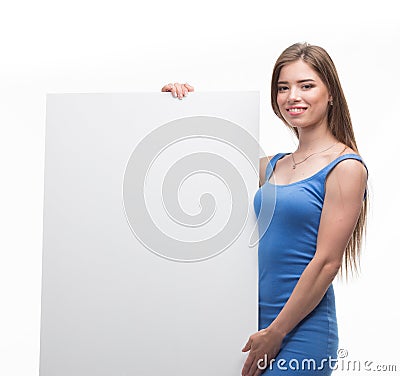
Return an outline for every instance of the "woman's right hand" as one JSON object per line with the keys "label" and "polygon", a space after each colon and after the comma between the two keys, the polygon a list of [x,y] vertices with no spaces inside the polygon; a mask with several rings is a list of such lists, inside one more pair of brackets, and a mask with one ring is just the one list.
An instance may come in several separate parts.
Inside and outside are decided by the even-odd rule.
{"label": "woman's right hand", "polygon": [[194,87],[193,87],[187,83],[183,84],[177,83],[170,83],[162,87],[161,91],[164,92],[171,92],[172,95],[181,99],[185,96],[187,96],[188,92],[192,92],[194,91]]}

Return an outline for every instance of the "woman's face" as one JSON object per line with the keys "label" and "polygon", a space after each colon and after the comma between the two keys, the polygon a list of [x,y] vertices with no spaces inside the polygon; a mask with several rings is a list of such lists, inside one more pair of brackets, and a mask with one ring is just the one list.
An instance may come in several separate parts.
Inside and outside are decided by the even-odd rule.
{"label": "woman's face", "polygon": [[327,126],[327,111],[331,98],[327,88],[318,75],[309,65],[302,60],[298,60],[285,66],[281,69],[278,81],[278,86],[277,101],[281,114],[288,124],[299,129],[310,126],[317,126],[322,125]]}

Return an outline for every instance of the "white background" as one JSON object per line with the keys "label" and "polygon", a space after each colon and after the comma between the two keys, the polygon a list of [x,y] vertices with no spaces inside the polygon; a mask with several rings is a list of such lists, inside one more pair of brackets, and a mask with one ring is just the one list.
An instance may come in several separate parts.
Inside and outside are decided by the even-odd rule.
{"label": "white background", "polygon": [[341,347],[347,349],[351,360],[369,360],[377,364],[400,364],[397,352],[399,332],[397,303],[399,279],[398,213],[400,209],[397,195],[399,128],[397,112],[400,103],[399,74],[400,17],[394,7],[395,1],[334,2],[308,1],[176,1],[75,1],[15,1],[0,4],[0,150],[1,172],[0,219],[1,223],[0,250],[0,375],[11,375],[38,376],[40,318],[42,227],[45,124],[45,94],[59,92],[106,92],[159,91],[162,85],[171,81],[189,82],[199,91],[228,90],[259,90],[261,94],[261,143],[267,155],[295,149],[295,140],[271,111],[269,96],[269,81],[275,59],[285,47],[299,41],[307,41],[325,47],[335,61],[350,108],[360,151],[369,167],[371,207],[367,239],[363,252],[361,277],[348,283],[335,283]]}

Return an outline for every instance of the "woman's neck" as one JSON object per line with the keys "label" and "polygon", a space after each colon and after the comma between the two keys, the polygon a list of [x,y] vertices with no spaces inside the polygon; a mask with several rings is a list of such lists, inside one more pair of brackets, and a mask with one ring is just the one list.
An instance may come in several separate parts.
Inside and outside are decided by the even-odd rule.
{"label": "woman's neck", "polygon": [[327,127],[321,127],[312,129],[308,129],[306,128],[298,128],[299,134],[299,142],[298,147],[295,153],[302,154],[307,154],[317,152],[334,144],[338,141],[332,134]]}

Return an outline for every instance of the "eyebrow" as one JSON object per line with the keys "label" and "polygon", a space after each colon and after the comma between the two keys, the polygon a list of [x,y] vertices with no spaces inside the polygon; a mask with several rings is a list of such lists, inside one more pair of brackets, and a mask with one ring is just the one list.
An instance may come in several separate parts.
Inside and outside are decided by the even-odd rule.
{"label": "eyebrow", "polygon": [[[297,81],[297,83],[300,83],[312,81],[315,82],[315,80],[314,80],[310,78],[311,79],[305,79]],[[278,84],[288,84],[288,82],[286,81],[278,81]]]}

